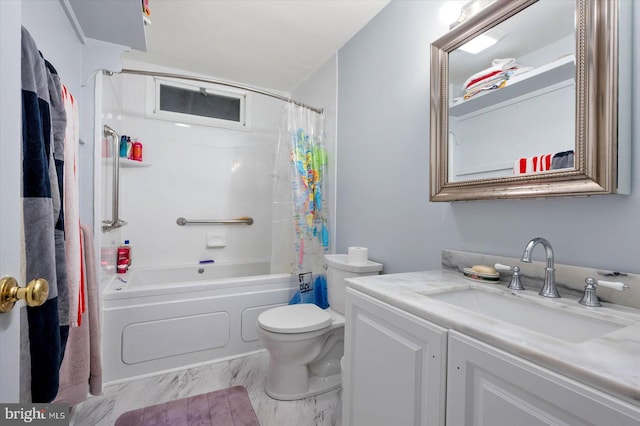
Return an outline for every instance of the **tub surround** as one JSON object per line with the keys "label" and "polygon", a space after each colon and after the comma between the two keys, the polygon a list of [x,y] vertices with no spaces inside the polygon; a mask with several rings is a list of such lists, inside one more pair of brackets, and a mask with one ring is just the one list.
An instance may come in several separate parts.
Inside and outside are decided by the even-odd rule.
{"label": "tub surround", "polygon": [[[136,376],[161,373],[172,369],[183,368],[200,363],[262,349],[256,326],[257,317],[265,310],[287,303],[298,288],[296,277],[290,274],[241,275],[255,269],[244,263],[226,265],[218,264],[201,266],[133,269],[127,274],[115,276],[103,292],[103,324],[102,343],[105,382],[126,380]],[[145,273],[136,277],[136,271]]]}
{"label": "tub surround", "polygon": [[[506,290],[506,283],[494,284],[472,282],[463,278],[462,273],[452,270],[430,271],[404,273],[349,279],[350,287],[361,292],[446,328],[455,330],[559,373],[621,398],[640,407],[640,361],[637,356],[640,346],[640,311],[605,303],[603,308],[586,308],[578,303],[578,296],[562,294],[562,298],[550,300],[539,296],[533,287],[523,291],[524,295],[542,304],[563,304],[565,309],[580,312],[591,312],[593,316],[608,318],[628,326],[603,336],[580,343],[570,343],[459,308],[453,305],[426,297],[430,293],[437,293],[471,287],[480,287]],[[453,265],[460,257],[450,251],[444,258]],[[525,286],[530,281],[525,278]]]}
{"label": "tub surround", "polygon": [[[271,247],[271,217],[273,160],[278,138],[282,101],[259,95],[252,95],[247,114],[251,116],[251,131],[242,131],[218,127],[198,125],[179,127],[171,121],[153,118],[147,115],[147,102],[153,103],[153,84],[146,86],[154,78],[137,75],[117,74],[113,76],[102,76],[101,90],[103,94],[101,106],[105,118],[103,122],[122,134],[132,135],[144,144],[143,161],[153,163],[153,167],[120,168],[120,216],[129,224],[117,232],[105,234],[102,243],[108,250],[112,240],[116,246],[126,239],[131,239],[133,266],[157,266],[189,263],[204,259],[215,259],[216,263],[225,262],[270,260]],[[178,226],[175,221],[179,216],[192,219],[236,217],[250,215],[255,221],[252,226],[220,225]],[[158,66],[126,59],[122,65],[126,68],[181,74],[186,72],[177,68]],[[104,210],[109,208],[111,175],[105,173],[101,178]],[[222,235],[226,243],[225,247],[210,247],[207,243],[210,234]],[[110,211],[99,212],[105,218],[109,218]],[[103,170],[110,167],[106,164],[102,164]]]}

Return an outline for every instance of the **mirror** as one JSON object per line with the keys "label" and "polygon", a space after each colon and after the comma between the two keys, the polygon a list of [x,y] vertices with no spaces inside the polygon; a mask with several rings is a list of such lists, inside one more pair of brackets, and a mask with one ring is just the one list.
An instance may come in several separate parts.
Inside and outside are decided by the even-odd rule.
{"label": "mirror", "polygon": [[[627,83],[619,93],[618,88],[628,77],[627,32],[630,25],[617,0],[497,0],[431,44],[431,131],[430,135],[431,201],[540,197],[621,193],[628,192],[628,166],[621,167],[627,160],[630,135],[630,97],[624,93],[631,86]],[[490,40],[484,50],[472,52],[484,40]]]}

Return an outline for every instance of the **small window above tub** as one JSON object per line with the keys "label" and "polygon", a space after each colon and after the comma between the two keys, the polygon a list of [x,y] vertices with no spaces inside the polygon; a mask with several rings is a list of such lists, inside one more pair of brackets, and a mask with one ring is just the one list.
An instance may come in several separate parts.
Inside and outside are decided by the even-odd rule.
{"label": "small window above tub", "polygon": [[147,106],[146,111],[148,117],[162,119],[182,123],[186,123],[240,130],[250,130],[249,110],[250,100],[250,93],[244,91],[210,83],[185,81],[174,79],[151,77],[147,77]]}

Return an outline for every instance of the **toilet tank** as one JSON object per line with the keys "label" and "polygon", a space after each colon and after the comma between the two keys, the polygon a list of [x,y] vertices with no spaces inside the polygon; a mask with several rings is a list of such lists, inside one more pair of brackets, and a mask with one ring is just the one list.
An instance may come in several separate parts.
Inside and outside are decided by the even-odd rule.
{"label": "toilet tank", "polygon": [[344,315],[345,305],[345,294],[346,284],[345,279],[359,277],[374,275],[378,275],[384,265],[372,261],[368,261],[363,264],[349,264],[347,254],[337,254],[335,255],[324,255],[328,267],[327,272],[327,288],[329,307],[341,314]]}

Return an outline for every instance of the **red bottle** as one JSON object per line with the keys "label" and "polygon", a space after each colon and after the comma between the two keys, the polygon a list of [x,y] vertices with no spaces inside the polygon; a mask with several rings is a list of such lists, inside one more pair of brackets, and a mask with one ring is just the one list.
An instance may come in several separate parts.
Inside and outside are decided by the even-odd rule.
{"label": "red bottle", "polygon": [[132,160],[141,161],[142,161],[142,143],[136,140],[133,144],[132,147]]}
{"label": "red bottle", "polygon": [[117,273],[126,273],[131,263],[131,253],[129,244],[129,240],[125,240],[123,245],[119,246],[117,250]]}

